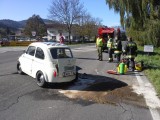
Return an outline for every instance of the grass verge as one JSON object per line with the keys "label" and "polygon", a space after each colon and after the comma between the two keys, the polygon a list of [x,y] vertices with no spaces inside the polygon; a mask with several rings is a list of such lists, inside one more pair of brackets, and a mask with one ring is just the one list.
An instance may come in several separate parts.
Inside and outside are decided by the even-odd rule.
{"label": "grass verge", "polygon": [[136,61],[142,61],[140,60],[144,61],[144,72],[147,77],[151,82],[155,88],[155,89],[157,93],[158,97],[160,97],[160,48],[154,48],[154,52],[149,55],[147,54],[149,53],[144,53],[143,51],[143,47],[139,47],[138,56],[136,57]]}

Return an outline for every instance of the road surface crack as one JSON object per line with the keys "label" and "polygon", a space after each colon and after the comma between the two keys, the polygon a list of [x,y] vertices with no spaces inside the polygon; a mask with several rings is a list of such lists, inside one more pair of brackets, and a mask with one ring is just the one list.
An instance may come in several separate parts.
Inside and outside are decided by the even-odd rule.
{"label": "road surface crack", "polygon": [[16,98],[15,102],[14,102],[5,108],[1,110],[0,111],[0,112],[5,111],[9,109],[14,105],[18,103],[19,103],[20,99],[21,98],[27,94],[28,93],[21,95]]}
{"label": "road surface crack", "polygon": [[124,110],[122,113],[123,114],[127,114],[128,111],[130,114],[130,118],[126,119],[129,120],[134,120],[133,113],[133,112],[130,107],[130,110],[128,110],[120,103],[117,104]]}

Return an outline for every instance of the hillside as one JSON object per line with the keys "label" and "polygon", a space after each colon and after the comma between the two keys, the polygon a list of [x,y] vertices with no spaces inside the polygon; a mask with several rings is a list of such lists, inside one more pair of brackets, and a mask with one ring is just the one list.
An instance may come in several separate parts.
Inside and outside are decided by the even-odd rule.
{"label": "hillside", "polygon": [[[27,20],[17,21],[15,21],[7,19],[2,19],[4,20],[0,20],[0,28],[4,29],[8,28],[12,30],[16,30],[20,28],[24,28]],[[52,21],[47,19],[43,19],[43,21],[47,24],[52,22]]]}
{"label": "hillside", "polygon": [[7,19],[3,19],[5,20],[0,20],[0,28],[6,28],[7,27],[13,30],[17,30],[19,28],[23,28],[24,26],[25,25],[21,22],[11,20]]}

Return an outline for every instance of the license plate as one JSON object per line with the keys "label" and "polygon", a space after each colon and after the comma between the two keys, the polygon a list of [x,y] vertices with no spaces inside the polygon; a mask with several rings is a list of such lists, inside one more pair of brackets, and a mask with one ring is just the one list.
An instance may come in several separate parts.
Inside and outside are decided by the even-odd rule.
{"label": "license plate", "polygon": [[73,72],[65,72],[65,76],[72,76],[73,74]]}

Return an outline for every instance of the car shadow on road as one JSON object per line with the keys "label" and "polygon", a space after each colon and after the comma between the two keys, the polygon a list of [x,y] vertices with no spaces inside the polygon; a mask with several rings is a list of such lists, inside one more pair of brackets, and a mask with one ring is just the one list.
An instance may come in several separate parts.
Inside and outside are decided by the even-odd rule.
{"label": "car shadow on road", "polygon": [[12,73],[0,74],[0,77],[13,75],[15,74],[19,74],[16,72],[14,72]]}

